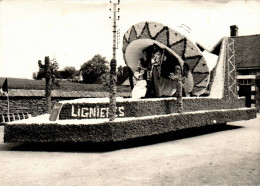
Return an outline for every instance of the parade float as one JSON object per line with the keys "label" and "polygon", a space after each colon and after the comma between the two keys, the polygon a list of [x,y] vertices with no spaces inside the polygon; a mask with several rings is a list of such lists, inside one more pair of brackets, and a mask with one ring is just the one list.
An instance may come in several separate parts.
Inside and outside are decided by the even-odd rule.
{"label": "parade float", "polygon": [[[229,122],[252,119],[256,117],[256,109],[245,107],[245,97],[238,97],[237,90],[235,54],[234,49],[235,43],[232,37],[223,38],[218,56],[216,61],[207,61],[203,54],[196,44],[183,34],[174,29],[159,23],[151,22],[143,22],[134,25],[129,28],[124,35],[123,40],[123,54],[126,65],[130,68],[133,73],[138,70],[138,62],[142,55],[143,50],[155,44],[165,51],[170,59],[174,59],[184,72],[184,65],[189,66],[189,73],[192,78],[192,84],[187,85],[182,76],[175,76],[175,79],[167,79],[176,83],[175,89],[172,96],[141,98],[131,98],[115,97],[116,105],[112,105],[111,98],[85,98],[60,102],[55,104],[52,111],[49,115],[44,115],[19,121],[10,122],[5,124],[4,139],[5,143],[20,142],[107,142],[124,141],[130,139],[161,134],[184,129],[213,125],[217,125]],[[188,86],[189,94],[185,95],[182,92],[184,86]],[[113,109],[115,119],[109,120],[110,116]],[[171,68],[167,66],[168,73],[171,73]],[[164,70],[162,67],[162,74]]]}

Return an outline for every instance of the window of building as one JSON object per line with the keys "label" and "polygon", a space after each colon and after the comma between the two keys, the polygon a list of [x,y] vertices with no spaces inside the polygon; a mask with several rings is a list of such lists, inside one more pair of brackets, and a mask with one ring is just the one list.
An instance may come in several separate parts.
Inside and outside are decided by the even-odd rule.
{"label": "window of building", "polygon": [[251,85],[251,79],[240,79],[239,81],[239,85]]}

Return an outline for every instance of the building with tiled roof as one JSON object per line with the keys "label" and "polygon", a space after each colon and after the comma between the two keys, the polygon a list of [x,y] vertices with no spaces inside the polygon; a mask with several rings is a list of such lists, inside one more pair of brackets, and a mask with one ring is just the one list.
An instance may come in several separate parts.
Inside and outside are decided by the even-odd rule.
{"label": "building with tiled roof", "polygon": [[235,40],[235,60],[237,64],[237,70],[240,75],[256,75],[260,76],[260,35],[251,35],[249,36],[239,36],[234,38]]}
{"label": "building with tiled roof", "polygon": [[235,59],[237,67],[237,76],[238,82],[237,87],[239,96],[246,96],[246,105],[249,106],[257,107],[258,111],[260,110],[260,95],[259,91],[260,87],[260,34],[256,35],[242,36],[238,36],[237,32],[238,28],[234,25],[230,27],[231,29],[231,37],[234,39],[235,43],[234,47],[235,51]]}
{"label": "building with tiled roof", "polygon": [[[235,45],[234,46],[235,56],[234,54],[236,64],[238,84],[237,88],[239,96],[246,96],[246,104],[248,107],[255,106],[260,110],[260,96],[259,92],[260,86],[260,46],[260,34],[256,35],[240,36],[238,34],[238,28],[235,24],[230,27],[230,35],[234,40]],[[216,45],[211,48],[206,48],[202,43],[197,43],[197,45],[201,51],[207,51],[213,54],[218,56],[220,54],[220,50],[223,39],[222,37]]]}

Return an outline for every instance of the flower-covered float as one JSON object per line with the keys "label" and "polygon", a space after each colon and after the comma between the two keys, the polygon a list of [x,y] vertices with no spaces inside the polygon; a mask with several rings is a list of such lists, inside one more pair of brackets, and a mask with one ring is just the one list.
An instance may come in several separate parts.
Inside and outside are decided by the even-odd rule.
{"label": "flower-covered float", "polygon": [[[180,67],[182,77],[180,76],[178,81],[170,76],[176,77],[172,64],[169,61],[169,66],[159,69],[162,75],[159,79],[165,78],[167,82],[175,82],[176,86],[172,88],[172,96],[141,98],[127,98],[117,97],[116,100],[115,120],[109,122],[109,98],[86,98],[59,102],[55,104],[53,109],[50,115],[44,115],[19,121],[10,122],[5,124],[4,140],[6,143],[15,142],[98,142],[121,141],[129,139],[160,134],[183,129],[198,127],[209,125],[216,125],[239,120],[248,120],[256,117],[256,108],[245,108],[245,98],[238,97],[236,81],[236,67],[234,59],[234,47],[235,43],[232,37],[223,38],[219,54],[216,61],[207,61],[197,45],[184,35],[179,32],[159,23],[151,22],[144,22],[133,25],[126,33],[123,38],[123,53],[126,64],[132,70],[133,74],[138,70],[138,62],[142,55],[142,51],[156,44],[168,58],[175,60],[175,64]],[[187,65],[189,73],[185,75],[192,77],[187,81],[183,81],[184,69]],[[186,85],[188,95],[184,94]],[[183,88],[184,93],[180,93],[182,89]]]}

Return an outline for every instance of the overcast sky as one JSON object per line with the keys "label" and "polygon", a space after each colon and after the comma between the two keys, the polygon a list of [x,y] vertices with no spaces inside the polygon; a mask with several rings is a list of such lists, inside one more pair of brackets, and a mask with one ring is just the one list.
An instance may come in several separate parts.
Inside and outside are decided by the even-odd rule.
{"label": "overcast sky", "polygon": [[[105,57],[109,62],[112,57],[112,21],[108,18],[113,14],[108,10],[112,7],[108,0],[104,1],[98,0],[69,0],[65,1],[59,0],[2,0],[0,3],[0,77],[7,77],[32,78],[32,73],[38,71],[38,60],[44,60],[44,56],[56,57],[60,66],[60,70],[67,66],[73,66],[79,69],[82,64],[90,59],[96,54],[100,54]],[[144,21],[154,21],[159,22],[170,27],[178,27],[178,25],[185,24],[190,28],[194,38],[201,43],[210,47],[214,46],[223,36],[229,36],[230,33],[229,26],[235,24],[239,27],[238,31],[239,35],[249,35],[260,34],[260,1],[241,0],[227,1],[229,0],[193,1],[174,0],[160,1],[145,0],[143,1],[121,0],[119,13],[120,19],[118,23],[121,35],[120,36],[121,43],[124,33],[134,24]],[[117,53],[117,58],[119,65],[124,65],[121,46],[120,44]]]}

